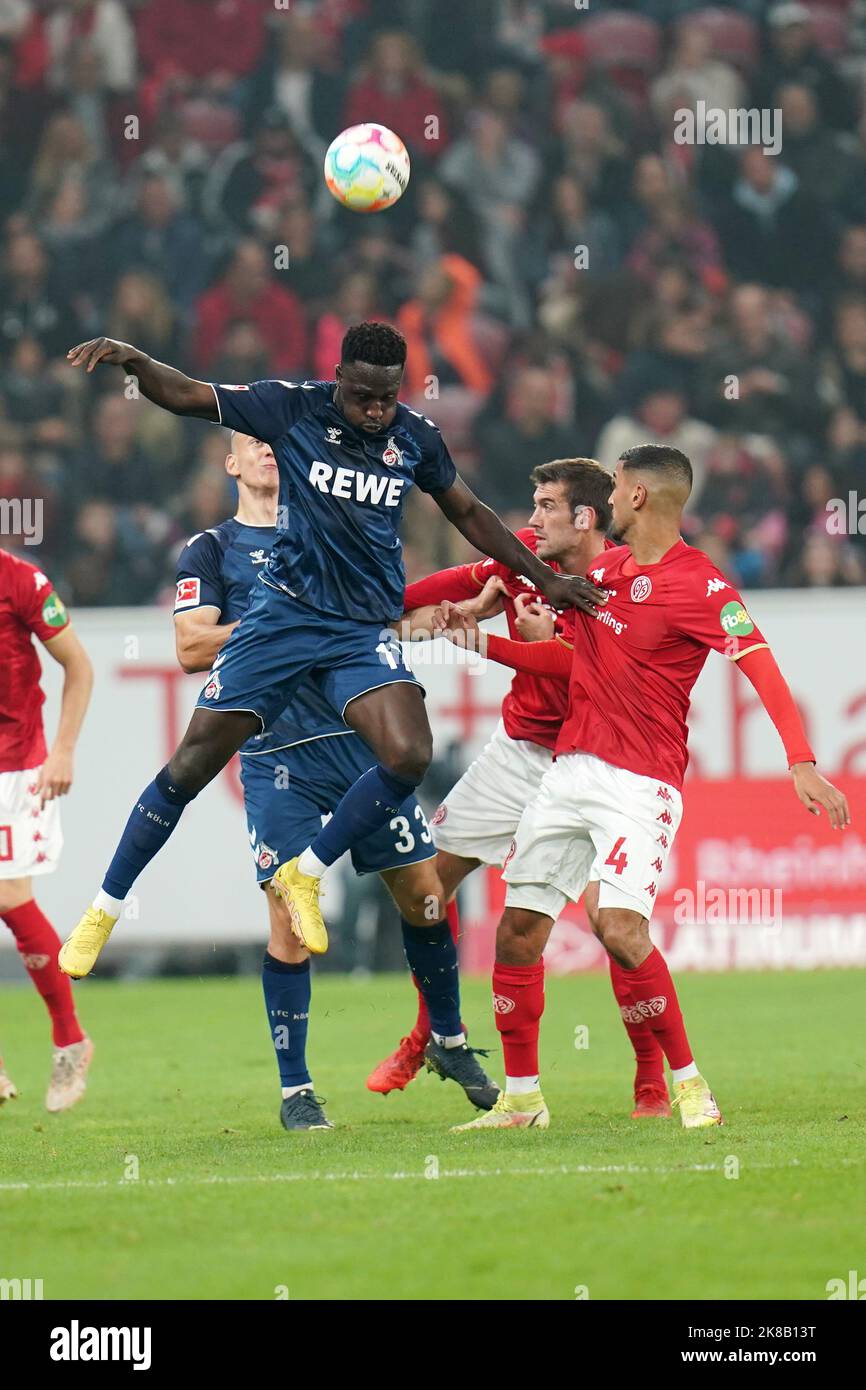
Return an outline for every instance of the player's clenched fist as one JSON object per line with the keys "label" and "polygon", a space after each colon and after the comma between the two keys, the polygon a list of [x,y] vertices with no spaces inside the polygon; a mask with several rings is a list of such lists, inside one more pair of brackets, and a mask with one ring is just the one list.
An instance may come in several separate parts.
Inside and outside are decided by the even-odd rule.
{"label": "player's clenched fist", "polygon": [[850,823],[850,814],[846,796],[820,774],[812,763],[796,763],[791,769],[797,794],[802,803],[807,807],[811,814],[820,815],[820,808],[824,807],[833,828],[843,828]]}
{"label": "player's clenched fist", "polygon": [[137,351],[132,345],[105,337],[99,337],[71,348],[67,353],[67,359],[72,366],[84,366],[87,372],[91,372],[100,362],[109,365],[121,365],[137,355]]}
{"label": "player's clenched fist", "polygon": [[518,594],[515,598],[515,608],[516,612],[515,625],[522,640],[531,642],[549,640],[555,636],[555,618],[550,609],[534,600],[527,594]]}

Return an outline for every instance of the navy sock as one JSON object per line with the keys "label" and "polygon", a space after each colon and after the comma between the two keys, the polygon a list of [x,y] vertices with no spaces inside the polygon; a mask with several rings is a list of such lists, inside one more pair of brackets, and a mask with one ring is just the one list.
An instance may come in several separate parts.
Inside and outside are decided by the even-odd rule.
{"label": "navy sock", "polygon": [[401,804],[415,789],[416,784],[377,765],[361,776],[345,794],[338,804],[331,819],[322,829],[312,842],[311,849],[326,866],[332,864],[347,850],[360,840],[383,826],[388,819],[396,814]]}
{"label": "navy sock", "polygon": [[312,1081],[306,1063],[306,1045],[311,994],[311,975],[309,959],[299,964],[281,962],[266,952],[263,959],[262,981],[265,1003],[282,1086],[295,1087]]}
{"label": "navy sock", "polygon": [[190,793],[171,781],[167,768],[163,768],[142,793],[129,817],[102,885],[104,892],[120,900],[126,897],[136,879],[167,841],[178,822],[185,806],[194,798],[195,793]]}
{"label": "navy sock", "polygon": [[406,958],[428,1009],[431,1031],[440,1035],[454,1037],[462,1032],[457,949],[447,920],[428,926],[415,927],[402,918],[402,933]]}

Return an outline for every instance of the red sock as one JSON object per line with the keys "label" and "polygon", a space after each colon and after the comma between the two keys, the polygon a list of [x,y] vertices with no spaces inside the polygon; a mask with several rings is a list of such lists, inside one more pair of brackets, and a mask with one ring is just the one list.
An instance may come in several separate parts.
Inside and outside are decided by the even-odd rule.
{"label": "red sock", "polygon": [[544,960],[533,965],[515,966],[496,963],[493,972],[493,998],[496,1028],[500,1033],[504,1053],[506,1077],[531,1077],[539,1074],[538,1047],[539,1027],[544,1008]]}
{"label": "red sock", "polygon": [[666,962],[660,951],[655,946],[645,961],[636,970],[623,970],[623,975],[629,986],[633,1005],[655,1035],[672,1069],[689,1066],[693,1061],[674,984]]}
{"label": "red sock", "polygon": [[[431,1034],[429,1014],[417,981],[413,975],[413,982],[418,993],[418,1015],[410,1036],[411,1040],[420,1048],[424,1047],[429,1040]],[[447,904],[446,915],[452,937],[456,946],[459,936],[459,915],[456,899]]]}
{"label": "red sock", "polygon": [[664,1054],[657,1038],[646,1022],[636,1012],[631,993],[630,973],[622,968],[612,957],[608,957],[612,987],[620,1010],[624,1025],[632,1044],[636,1059],[635,1090],[644,1085],[665,1086],[664,1065]]}
{"label": "red sock", "polygon": [[85,1036],[77,1020],[70,979],[59,970],[57,959],[61,943],[52,925],[32,898],[28,903],[2,913],[3,919],[12,932],[24,965],[47,1007],[51,1017],[53,1042],[56,1047],[62,1047],[81,1041]]}

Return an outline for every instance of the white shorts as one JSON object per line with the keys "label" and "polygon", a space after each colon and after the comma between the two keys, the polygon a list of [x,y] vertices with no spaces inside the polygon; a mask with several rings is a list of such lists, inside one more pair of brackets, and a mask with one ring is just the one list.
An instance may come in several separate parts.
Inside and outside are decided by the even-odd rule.
{"label": "white shorts", "polygon": [[477,859],[489,865],[502,865],[507,857],[526,806],[535,796],[552,764],[552,752],[531,742],[509,738],[501,719],[489,742],[449,793],[431,819],[436,847],[459,856]]}
{"label": "white shorts", "polygon": [[539,912],[556,920],[568,901],[578,902],[589,881],[600,880],[599,906],[630,909],[650,919],[661,875],[682,815],[682,799],[679,790],[660,781],[621,769],[583,752],[560,756],[550,768],[537,795],[523,815],[503,878],[508,884],[505,905]]}
{"label": "white shorts", "polygon": [[23,878],[53,872],[58,864],[63,843],[59,801],[55,798],[40,809],[39,798],[35,793],[39,768],[24,771],[0,773],[0,879]]}

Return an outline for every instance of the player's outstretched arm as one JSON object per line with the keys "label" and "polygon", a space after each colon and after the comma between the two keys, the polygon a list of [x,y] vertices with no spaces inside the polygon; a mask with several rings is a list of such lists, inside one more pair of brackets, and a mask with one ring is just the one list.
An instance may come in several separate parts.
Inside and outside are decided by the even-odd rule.
{"label": "player's outstretched arm", "polygon": [[452,643],[518,671],[556,678],[567,681],[570,675],[574,649],[561,637],[548,641],[516,641],[481,630],[474,617],[460,611],[461,606],[446,602],[442,603],[440,616],[436,621],[442,632]]}
{"label": "player's outstretched arm", "polygon": [[428,603],[407,610],[401,619],[389,624],[393,631],[403,640],[417,641],[435,639],[443,630],[443,604],[456,613],[461,613],[480,621],[499,615],[503,608],[503,595],[508,593],[504,581],[497,575],[493,575],[486,582],[483,588],[472,597],[455,603],[447,598],[435,603]]}
{"label": "player's outstretched arm", "polygon": [[121,366],[126,373],[137,376],[143,396],[174,414],[196,417],[216,422],[220,419],[214,390],[209,384],[189,378],[178,370],[156,361],[140,350],[129,344],[102,337],[75,346],[68,351],[67,360],[72,367],[83,367],[89,374],[98,364]]}
{"label": "player's outstretched arm", "polygon": [[475,496],[462,479],[458,478],[455,483],[444,491],[432,494],[442,512],[470,543],[485,554],[499,561],[510,569],[531,579],[552,606],[559,608],[575,607],[591,613],[607,599],[605,593],[585,578],[557,573],[542,561],[509,530],[495,513]]}
{"label": "player's outstretched arm", "polygon": [[37,789],[42,804],[68,792],[73,779],[74,751],[90,699],[93,685],[93,671],[91,662],[75,631],[69,625],[62,632],[44,643],[46,651],[63,667],[64,674],[59,723],[56,736],[39,774]]}
{"label": "player's outstretched arm", "polygon": [[841,829],[850,823],[850,813],[846,797],[816,770],[815,760],[795,701],[769,648],[762,646],[745,654],[737,661],[738,667],[750,681],[783,741],[797,796],[811,814],[820,815],[821,807],[825,810],[832,826]]}

